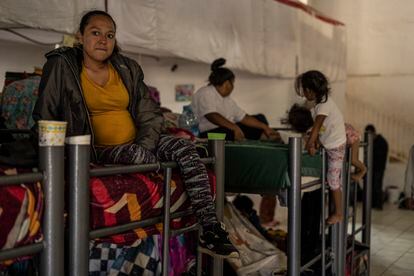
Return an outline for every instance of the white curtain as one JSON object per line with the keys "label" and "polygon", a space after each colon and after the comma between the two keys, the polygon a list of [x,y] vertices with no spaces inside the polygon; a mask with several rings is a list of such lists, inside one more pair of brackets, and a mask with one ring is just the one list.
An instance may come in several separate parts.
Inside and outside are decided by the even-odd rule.
{"label": "white curtain", "polygon": [[104,9],[104,0],[73,0],[69,1],[59,0],[0,0],[0,27],[19,27],[23,26],[38,29],[43,29],[57,31],[67,33],[72,33],[76,32],[83,12],[92,9]]}
{"label": "white curtain", "polygon": [[[108,11],[114,18],[118,26],[117,39],[122,49],[131,52],[183,58],[206,63],[210,63],[218,57],[226,58],[228,67],[266,76],[285,78],[293,78],[300,72],[310,69],[317,69],[323,71],[331,81],[344,80],[346,76],[346,35],[344,26],[332,24],[319,19],[313,14],[275,0],[122,0],[108,0]],[[85,11],[92,9],[105,9],[105,0],[76,0],[72,1],[54,0],[1,0],[0,5],[0,27],[21,26],[75,34],[81,17]]]}

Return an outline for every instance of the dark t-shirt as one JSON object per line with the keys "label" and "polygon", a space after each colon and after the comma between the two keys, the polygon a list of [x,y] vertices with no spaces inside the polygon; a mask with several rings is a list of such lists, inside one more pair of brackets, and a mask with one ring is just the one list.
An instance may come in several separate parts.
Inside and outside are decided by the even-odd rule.
{"label": "dark t-shirt", "polygon": [[387,159],[388,149],[388,144],[384,137],[382,135],[378,134],[374,139],[373,152],[373,170],[376,171],[384,171],[385,169]]}

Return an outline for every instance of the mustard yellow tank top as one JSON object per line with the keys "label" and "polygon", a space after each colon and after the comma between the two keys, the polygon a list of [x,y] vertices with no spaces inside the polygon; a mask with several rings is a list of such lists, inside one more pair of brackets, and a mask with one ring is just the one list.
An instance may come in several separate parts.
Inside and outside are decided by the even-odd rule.
{"label": "mustard yellow tank top", "polygon": [[95,137],[94,145],[101,146],[108,146],[125,144],[132,142],[136,136],[136,130],[133,119],[128,111],[129,95],[119,75],[111,64],[109,67],[109,80],[103,87],[97,84],[89,78],[84,66],[82,67],[81,78],[81,83],[87,107],[89,111],[93,130]]}

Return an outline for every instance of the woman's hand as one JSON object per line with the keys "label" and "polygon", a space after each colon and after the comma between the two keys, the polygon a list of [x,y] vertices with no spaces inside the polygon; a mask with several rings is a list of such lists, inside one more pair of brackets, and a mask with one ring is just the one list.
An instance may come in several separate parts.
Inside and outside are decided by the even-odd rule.
{"label": "woman's hand", "polygon": [[280,134],[278,132],[271,128],[267,126],[265,126],[267,127],[263,129],[263,132],[269,139],[274,140],[281,140]]}
{"label": "woman's hand", "polygon": [[234,140],[236,141],[240,141],[245,140],[245,137],[243,131],[236,125],[235,124],[233,128],[234,136]]}

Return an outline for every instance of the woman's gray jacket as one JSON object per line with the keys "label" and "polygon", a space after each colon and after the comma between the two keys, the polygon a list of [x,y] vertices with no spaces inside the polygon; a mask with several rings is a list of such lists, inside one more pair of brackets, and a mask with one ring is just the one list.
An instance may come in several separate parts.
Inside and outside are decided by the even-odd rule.
{"label": "woman's gray jacket", "polygon": [[[35,105],[33,113],[33,118],[36,122],[39,120],[58,120],[67,122],[67,131],[66,136],[72,136],[92,134],[92,146],[94,137],[87,107],[84,98],[80,78],[82,67],[83,52],[80,48],[63,47],[52,51],[46,54],[47,61],[43,68],[43,73],[39,88],[39,97]],[[163,125],[163,117],[159,106],[150,98],[147,87],[143,81],[144,75],[140,66],[133,60],[115,52],[110,58],[110,62],[121,77],[125,86],[129,93],[130,100],[128,109],[135,123],[137,130],[136,142],[152,152],[156,148]],[[95,159],[96,157],[95,152],[93,152]]]}

